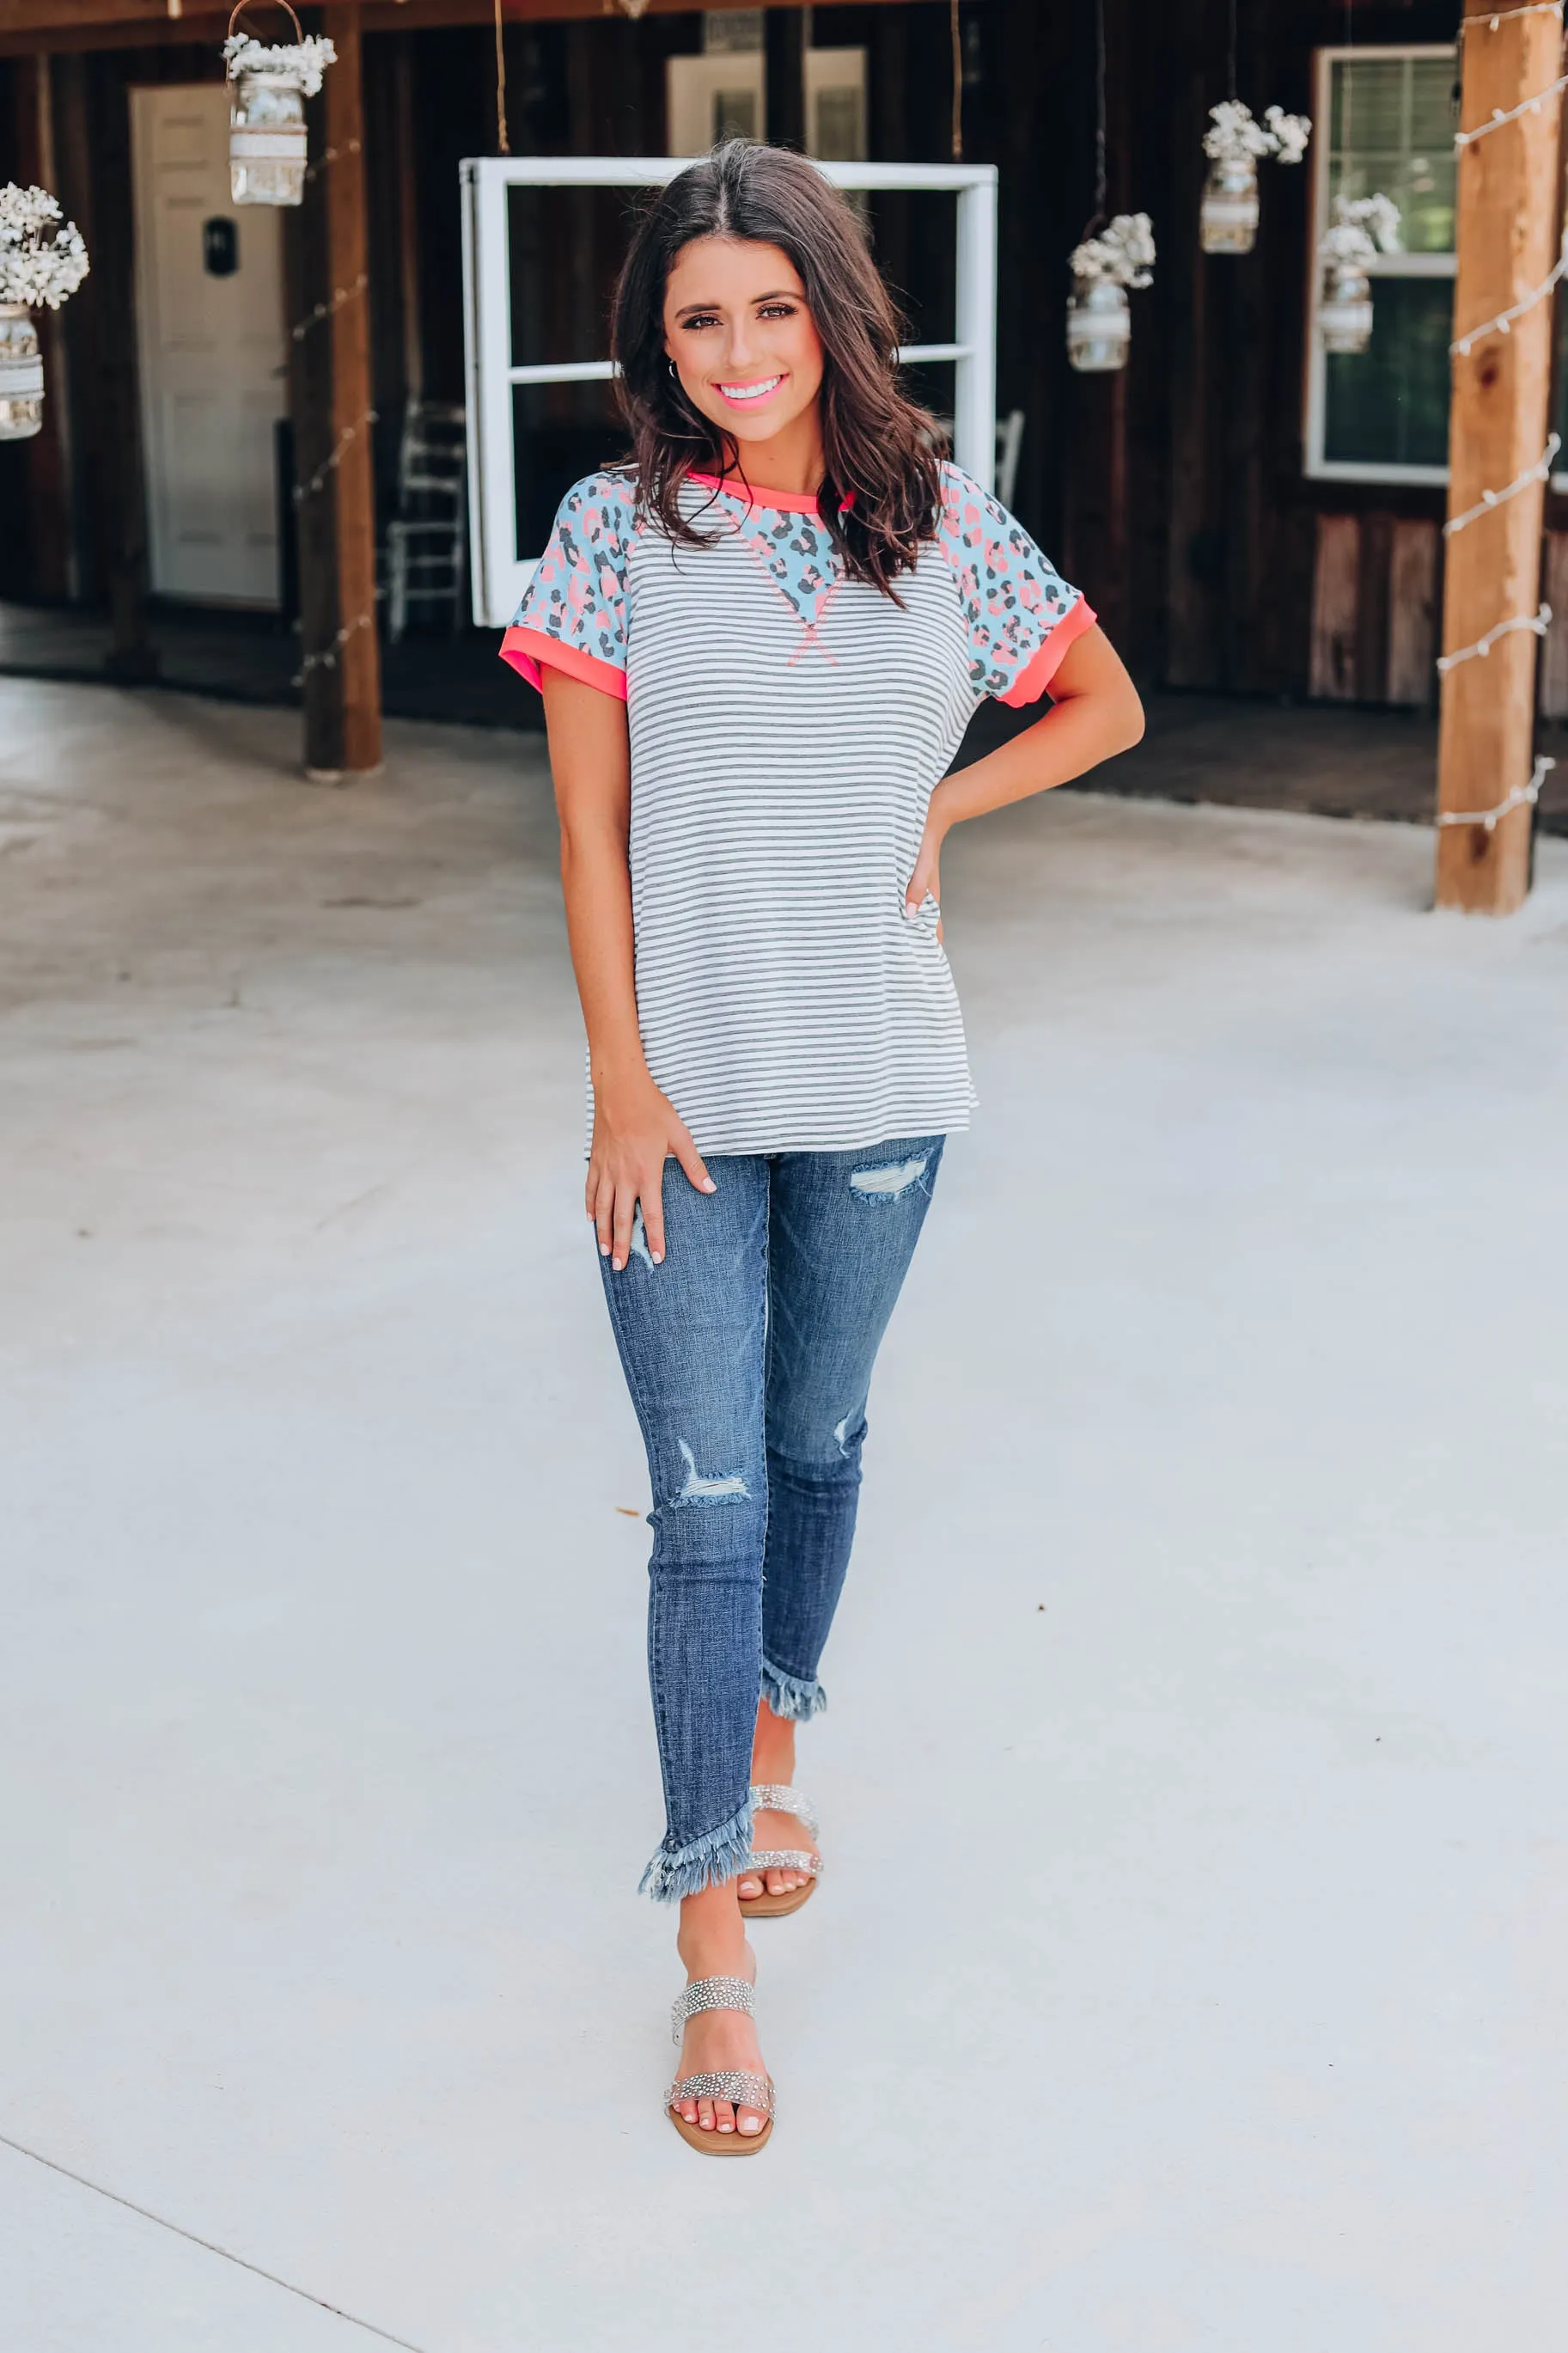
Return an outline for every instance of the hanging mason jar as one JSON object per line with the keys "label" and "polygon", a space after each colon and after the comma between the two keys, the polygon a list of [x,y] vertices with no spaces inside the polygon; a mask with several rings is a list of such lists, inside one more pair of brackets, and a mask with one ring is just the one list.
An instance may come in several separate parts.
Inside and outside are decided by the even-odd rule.
{"label": "hanging mason jar", "polygon": [[1363,352],[1369,345],[1374,321],[1369,278],[1352,260],[1330,262],[1319,308],[1319,327],[1323,348],[1329,353],[1353,354]]}
{"label": "hanging mason jar", "polygon": [[1213,107],[1202,146],[1210,164],[1200,206],[1200,244],[1205,253],[1236,256],[1251,252],[1255,245],[1259,211],[1257,167],[1259,157],[1274,156],[1286,164],[1300,162],[1312,128],[1308,118],[1285,114],[1278,105],[1268,107],[1262,123],[1255,121],[1248,107],[1233,97]]}
{"label": "hanging mason jar", "polygon": [[0,440],[15,440],[35,436],[41,430],[45,388],[43,364],[36,326],[26,304],[0,301]]}
{"label": "hanging mason jar", "polygon": [[1259,215],[1258,189],[1256,165],[1250,158],[1212,162],[1206,179],[1200,207],[1200,241],[1204,253],[1243,256],[1254,248]]}
{"label": "hanging mason jar", "polygon": [[1126,289],[1149,287],[1156,251],[1149,215],[1116,215],[1099,234],[1085,238],[1068,257],[1076,284],[1067,310],[1067,344],[1069,362],[1075,370],[1088,373],[1114,372],[1125,366],[1130,344],[1131,321]]}
{"label": "hanging mason jar", "polygon": [[84,242],[74,224],[64,220],[58,202],[42,187],[8,184],[0,188],[0,441],[32,438],[41,429],[45,392],[44,366],[33,311],[42,309],[58,310],[88,275],[89,260]]}
{"label": "hanging mason jar", "polygon": [[324,69],[335,60],[334,44],[325,37],[305,37],[288,0],[277,0],[292,24],[294,41],[269,45],[235,28],[250,0],[240,0],[231,18],[224,53],[231,88],[229,148],[232,201],[237,205],[298,206],[302,202],[307,174],[308,137],[303,102],[320,89]]}
{"label": "hanging mason jar", "polygon": [[1352,355],[1364,351],[1371,341],[1373,321],[1372,291],[1366,266],[1379,254],[1400,250],[1400,213],[1395,204],[1383,193],[1352,199],[1342,194],[1333,198],[1331,225],[1318,249],[1324,274],[1318,311],[1318,331],[1325,352]]}
{"label": "hanging mason jar", "polygon": [[1079,372],[1110,372],[1121,369],[1126,364],[1131,341],[1131,321],[1127,293],[1121,285],[1100,280],[1081,288],[1069,297],[1067,319],[1067,348],[1070,364]]}

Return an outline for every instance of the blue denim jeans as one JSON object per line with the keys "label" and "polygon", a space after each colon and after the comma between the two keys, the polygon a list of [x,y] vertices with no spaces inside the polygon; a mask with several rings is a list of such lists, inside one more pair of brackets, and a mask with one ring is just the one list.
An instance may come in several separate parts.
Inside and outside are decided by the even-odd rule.
{"label": "blue denim jeans", "polygon": [[626,1268],[600,1260],[612,1324],[647,1452],[652,1498],[648,1667],[667,1812],[667,1832],[641,1883],[654,1897],[673,1901],[738,1874],[751,1845],[751,1752],[759,1693],[780,1716],[807,1718],[825,1704],[817,1670],[851,1554],[871,1366],[924,1220],[944,1143],[941,1135],[904,1138],[858,1151],[717,1156],[709,1163],[718,1190],[700,1194],[673,1159],[664,1171],[665,1259],[655,1266],[637,1219]]}

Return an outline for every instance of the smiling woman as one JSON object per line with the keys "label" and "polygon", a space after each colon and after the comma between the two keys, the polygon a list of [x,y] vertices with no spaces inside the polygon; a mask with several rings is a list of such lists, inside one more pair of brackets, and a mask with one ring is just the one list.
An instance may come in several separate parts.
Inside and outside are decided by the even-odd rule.
{"label": "smiling woman", "polygon": [[[1005,509],[938,453],[937,428],[899,386],[896,318],[852,209],[802,157],[735,141],[680,174],[648,208],[616,300],[616,345],[636,459],[572,489],[502,651],[545,695],[570,938],[589,1041],[593,1124],[586,1190],[611,1319],[647,1447],[653,1496],[649,1659],[668,1824],[643,1885],[680,1906],[682,2073],[665,2098],[676,2130],[706,2154],[753,2152],[772,2136],[773,2095],[754,2030],[747,1919],[795,1912],[817,1886],[816,1815],[793,1783],[795,1726],[825,1704],[818,1667],[851,1553],[871,1368],[930,1205],[948,1134],[968,1126],[973,1090],[940,917],[940,847],[952,823],[1065,781],[1138,738],[1139,700],[1086,606]],[[1050,689],[1056,707],[1023,736],[956,776],[945,772],[980,699],[1032,703]]]}
{"label": "smiling woman", "polygon": [[911,559],[941,501],[931,421],[901,394],[896,371],[900,320],[871,259],[858,216],[809,166],[795,168],[772,150],[749,149],[758,158],[743,181],[685,173],[652,206],[624,272],[616,304],[615,340],[640,479],[647,482],[661,524],[674,541],[699,543],[681,512],[681,486],[694,470],[830,500],[846,573],[882,588]]}

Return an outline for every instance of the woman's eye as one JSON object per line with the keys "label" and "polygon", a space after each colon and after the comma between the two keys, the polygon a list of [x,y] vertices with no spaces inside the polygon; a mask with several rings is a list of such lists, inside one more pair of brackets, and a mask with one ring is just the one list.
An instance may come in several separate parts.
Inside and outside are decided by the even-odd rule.
{"label": "woman's eye", "polygon": [[795,315],[795,306],[787,302],[774,305],[764,306],[759,315],[765,318],[787,318]]}
{"label": "woman's eye", "polygon": [[716,314],[697,314],[687,319],[681,323],[689,331],[701,330],[718,324]]}

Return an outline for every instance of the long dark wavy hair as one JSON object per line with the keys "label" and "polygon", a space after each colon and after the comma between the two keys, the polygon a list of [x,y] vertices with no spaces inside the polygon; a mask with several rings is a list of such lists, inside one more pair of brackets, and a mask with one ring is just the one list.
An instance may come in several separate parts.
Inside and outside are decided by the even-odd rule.
{"label": "long dark wavy hair", "polygon": [[613,353],[618,364],[620,405],[631,433],[640,501],[662,530],[678,544],[709,543],[679,511],[680,489],[692,472],[743,476],[739,443],[693,407],[667,362],[664,325],[666,283],[679,251],[697,238],[720,237],[774,245],[786,254],[800,276],[826,359],[819,402],[826,470],[817,512],[840,553],[846,573],[897,599],[893,582],[916,565],[920,544],[936,533],[941,501],[936,421],[901,393],[896,374],[900,320],[871,258],[858,213],[805,158],[784,150],[732,138],[673,179],[649,206],[638,225],[617,286],[613,316]]}

